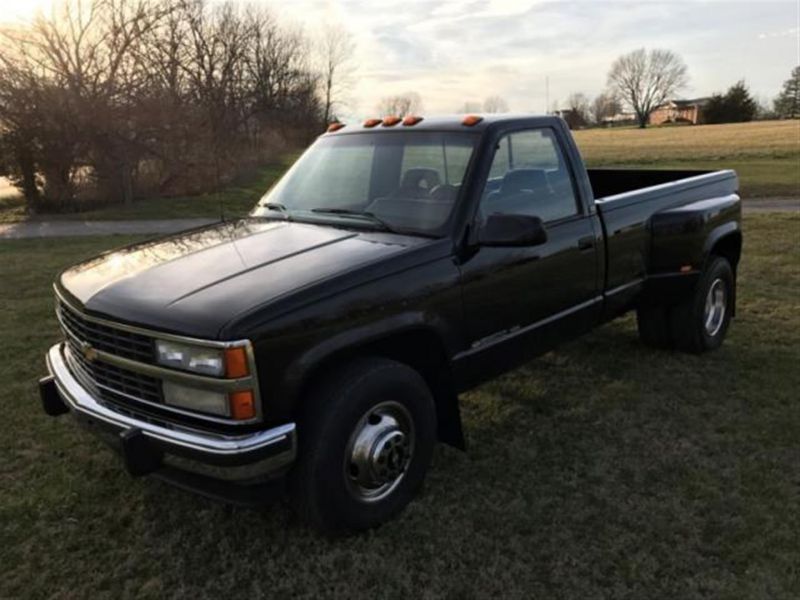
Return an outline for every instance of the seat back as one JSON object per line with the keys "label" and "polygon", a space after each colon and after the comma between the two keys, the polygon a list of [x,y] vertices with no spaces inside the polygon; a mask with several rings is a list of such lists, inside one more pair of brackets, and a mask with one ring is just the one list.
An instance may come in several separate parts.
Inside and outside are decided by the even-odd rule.
{"label": "seat back", "polygon": [[433,188],[439,185],[440,181],[438,171],[429,168],[415,167],[405,171],[402,178],[400,186],[393,196],[397,197],[416,198],[423,198],[428,196]]}

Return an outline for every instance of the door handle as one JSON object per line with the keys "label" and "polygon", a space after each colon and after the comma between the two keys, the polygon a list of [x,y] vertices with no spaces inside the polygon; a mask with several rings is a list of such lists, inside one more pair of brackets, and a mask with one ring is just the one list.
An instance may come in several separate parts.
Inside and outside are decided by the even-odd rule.
{"label": "door handle", "polygon": [[585,251],[594,248],[595,244],[595,240],[594,236],[586,236],[578,239],[578,249],[581,251]]}

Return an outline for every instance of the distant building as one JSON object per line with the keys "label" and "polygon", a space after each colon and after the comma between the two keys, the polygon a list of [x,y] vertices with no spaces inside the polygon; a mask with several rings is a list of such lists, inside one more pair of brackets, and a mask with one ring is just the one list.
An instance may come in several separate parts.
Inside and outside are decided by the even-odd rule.
{"label": "distant building", "polygon": [[632,112],[620,112],[613,115],[605,117],[601,121],[604,126],[612,127],[615,126],[628,126],[636,123],[636,115]]}
{"label": "distant building", "polygon": [[650,114],[649,121],[650,125],[660,125],[666,123],[686,122],[694,124],[700,124],[704,122],[704,108],[709,100],[708,96],[703,98],[689,99],[684,100],[674,99],[667,102],[659,106]]}

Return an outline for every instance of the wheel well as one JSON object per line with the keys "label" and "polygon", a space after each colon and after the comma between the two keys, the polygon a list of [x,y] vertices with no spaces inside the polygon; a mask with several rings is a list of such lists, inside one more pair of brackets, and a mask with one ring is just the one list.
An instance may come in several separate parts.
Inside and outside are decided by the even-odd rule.
{"label": "wheel well", "polygon": [[721,256],[727,259],[735,273],[741,255],[742,241],[742,236],[740,232],[735,232],[718,239],[710,250],[710,255]]}
{"label": "wheel well", "polygon": [[423,329],[415,329],[396,333],[337,352],[326,358],[305,375],[303,384],[299,392],[299,398],[301,403],[309,386],[343,363],[359,356],[381,356],[407,365],[417,371],[427,383],[436,404],[440,439],[458,447],[463,446],[463,437],[460,442],[456,438],[461,438],[461,425],[457,402],[457,396],[451,375],[444,345],[440,337],[432,331]]}

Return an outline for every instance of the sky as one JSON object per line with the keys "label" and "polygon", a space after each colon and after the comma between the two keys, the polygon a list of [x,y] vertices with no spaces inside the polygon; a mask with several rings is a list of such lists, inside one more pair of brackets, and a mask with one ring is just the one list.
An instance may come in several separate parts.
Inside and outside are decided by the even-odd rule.
{"label": "sky", "polygon": [[[339,24],[351,33],[355,46],[352,81],[342,114],[353,117],[373,115],[381,97],[413,90],[421,96],[425,114],[458,112],[465,102],[480,102],[490,94],[504,97],[513,112],[544,112],[555,104],[563,105],[570,92],[582,92],[592,97],[603,91],[609,67],[617,56],[641,47],[670,49],[681,55],[688,67],[690,82],[677,96],[692,98],[723,90],[743,78],[757,98],[769,101],[777,95],[794,66],[800,64],[800,0],[731,2],[719,0],[594,0],[590,1],[494,0],[415,0],[371,2],[362,0],[249,0],[254,4],[266,4],[282,19],[311,33],[328,24]],[[50,0],[0,0],[0,20],[27,19],[38,7],[47,6]]]}

